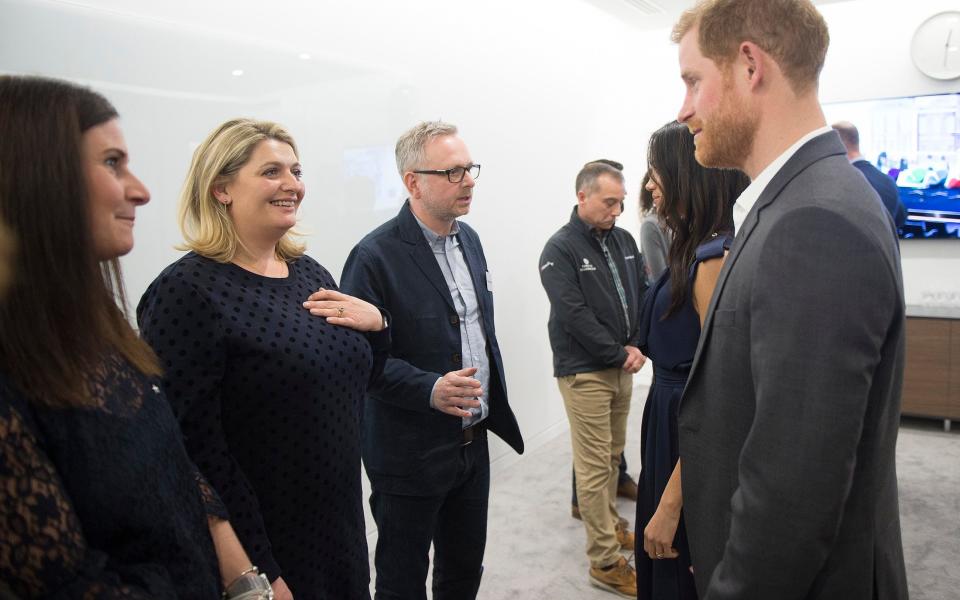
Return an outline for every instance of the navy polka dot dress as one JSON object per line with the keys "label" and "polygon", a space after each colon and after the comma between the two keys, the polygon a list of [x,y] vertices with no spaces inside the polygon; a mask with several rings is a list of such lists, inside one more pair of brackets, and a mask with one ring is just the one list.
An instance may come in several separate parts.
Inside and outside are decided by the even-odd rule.
{"label": "navy polka dot dress", "polygon": [[287,278],[268,278],[191,253],[166,268],[145,292],[136,311],[141,332],[163,361],[165,392],[181,424],[189,454],[226,504],[232,524],[253,562],[272,580],[281,575],[297,600],[348,600],[368,597],[369,571],[361,492],[360,453],[360,410],[370,374],[382,365],[388,343],[388,333],[365,334],[332,325],[302,308],[302,302],[320,288],[337,289],[330,273],[306,255],[290,263]]}

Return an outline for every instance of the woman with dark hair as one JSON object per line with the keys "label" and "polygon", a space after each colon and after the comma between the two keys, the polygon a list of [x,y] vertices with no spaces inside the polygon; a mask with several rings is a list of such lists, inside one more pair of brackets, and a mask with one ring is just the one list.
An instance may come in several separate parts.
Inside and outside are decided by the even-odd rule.
{"label": "woman with dark hair", "polygon": [[118,258],[132,249],[135,209],[149,201],[149,192],[129,169],[127,150],[114,107],[96,92],[60,81],[31,77],[0,76],[0,215],[16,244],[16,260],[8,289],[0,303],[0,580],[15,597],[97,597],[218,598],[225,586],[228,598],[268,597],[269,585],[255,572],[232,531],[222,504],[187,457],[175,418],[159,387],[160,366],[154,354],[131,328],[121,307],[125,305]]}
{"label": "woman with dark hair", "polygon": [[651,181],[649,169],[641,181],[640,198],[640,205],[641,219],[639,239],[648,286],[652,286],[667,267],[667,258],[671,239],[670,234],[658,213],[660,197],[659,192],[655,199],[653,192],[657,189],[656,184]]}
{"label": "woman with dark hair", "polygon": [[654,379],[644,408],[641,440],[642,467],[637,508],[637,529],[643,528],[643,537],[638,535],[636,559],[639,598],[655,600],[696,599],[689,549],[683,527],[677,424],[678,406],[695,352],[702,324],[725,254],[733,239],[732,204],[749,183],[748,177],[738,171],[702,168],[696,161],[693,136],[685,125],[672,121],[651,135],[648,152],[649,178],[648,188],[659,207],[659,215],[672,235],[667,268],[647,293],[640,321],[640,349],[654,363]]}
{"label": "woman with dark hair", "polygon": [[369,565],[361,490],[360,409],[369,379],[382,369],[389,343],[386,319],[374,305],[339,292],[332,274],[307,255],[293,228],[306,190],[294,137],[277,123],[240,118],[227,121],[211,132],[195,151],[180,198],[180,224],[188,253],[161,272],[144,294],[136,311],[142,332],[166,366],[164,386],[185,433],[188,451],[226,503],[241,541],[271,581],[278,600],[364,600],[369,598]]}

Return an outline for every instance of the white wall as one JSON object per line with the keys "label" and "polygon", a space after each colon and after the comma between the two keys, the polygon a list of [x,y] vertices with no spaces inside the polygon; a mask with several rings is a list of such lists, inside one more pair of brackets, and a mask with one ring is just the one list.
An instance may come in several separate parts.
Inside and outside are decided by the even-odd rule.
{"label": "white wall", "polygon": [[[372,158],[389,153],[398,134],[418,120],[441,118],[458,124],[475,160],[484,166],[469,221],[480,232],[494,279],[499,337],[504,354],[511,400],[527,440],[535,444],[565,426],[565,416],[553,378],[546,329],[548,305],[538,279],[537,260],[545,239],[566,221],[574,201],[573,180],[585,161],[603,156],[625,162],[630,202],[620,224],[636,232],[636,199],[648,134],[675,116],[682,97],[674,48],[663,29],[644,33],[581,0],[484,1],[422,0],[412,3],[371,0],[303,2],[296,0],[214,2],[123,0],[0,0],[0,72],[34,72],[89,82],[113,100],[121,112],[135,168],[153,192],[153,201],[138,215],[136,248],[124,262],[129,291],[134,304],[153,276],[177,256],[176,198],[192,149],[220,121],[243,114],[286,123],[300,144],[308,191],[301,215],[311,254],[337,275],[349,250],[361,235],[394,214],[402,199],[395,176],[386,168],[383,182],[350,174],[345,155],[364,148]],[[907,54],[910,30],[922,17],[950,4],[944,1],[914,0],[907,11],[886,0],[861,0],[823,6],[834,39],[821,85],[824,102],[958,90],[959,82],[937,84],[914,71]],[[928,290],[960,290],[960,243],[922,241],[902,244],[908,301],[919,301]],[[506,456],[505,445],[492,446],[493,456]],[[242,78],[229,74],[235,68],[245,69]]]}

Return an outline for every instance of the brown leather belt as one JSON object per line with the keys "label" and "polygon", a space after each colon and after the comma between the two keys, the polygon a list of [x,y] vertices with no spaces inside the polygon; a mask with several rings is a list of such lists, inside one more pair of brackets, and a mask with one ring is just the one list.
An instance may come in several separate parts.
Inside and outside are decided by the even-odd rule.
{"label": "brown leather belt", "polygon": [[485,423],[481,422],[462,430],[462,446],[466,446],[472,443],[472,442],[481,438],[485,430]]}

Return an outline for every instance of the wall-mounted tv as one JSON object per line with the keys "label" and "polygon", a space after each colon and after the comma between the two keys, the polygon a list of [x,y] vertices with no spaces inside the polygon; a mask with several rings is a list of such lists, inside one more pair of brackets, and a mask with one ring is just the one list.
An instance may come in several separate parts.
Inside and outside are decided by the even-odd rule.
{"label": "wall-mounted tv", "polygon": [[901,199],[908,213],[907,221],[898,233],[902,239],[960,239],[960,93],[944,94],[824,104],[823,108],[828,122],[851,121],[859,130],[861,155],[897,183]]}

